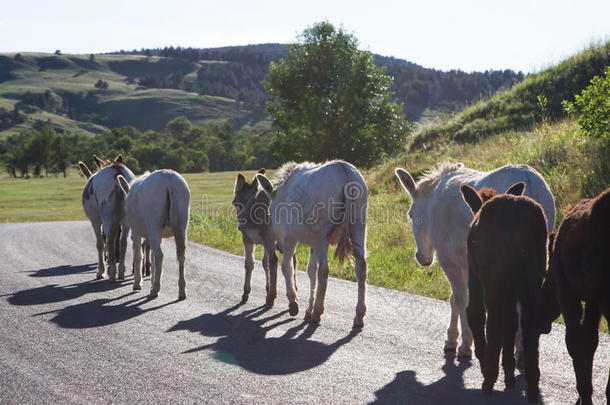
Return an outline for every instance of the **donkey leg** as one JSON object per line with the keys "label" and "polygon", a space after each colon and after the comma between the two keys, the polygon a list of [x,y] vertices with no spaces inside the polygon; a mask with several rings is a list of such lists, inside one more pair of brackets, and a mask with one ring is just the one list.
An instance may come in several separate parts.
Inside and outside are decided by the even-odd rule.
{"label": "donkey leg", "polygon": [[150,276],[151,274],[151,266],[150,245],[148,239],[144,238],[142,246],[142,250],[144,255],[143,260],[143,275],[146,276]]}
{"label": "donkey leg", "polygon": [[515,349],[516,366],[519,370],[524,371],[525,369],[525,363],[523,343],[523,335],[521,323],[521,304],[517,301],[516,308],[518,317],[518,321],[517,325],[518,325],[515,338],[515,342],[516,350]]}
{"label": "donkey leg", "polygon": [[483,369],[484,379],[482,386],[483,393],[487,394],[491,394],[499,373],[499,360],[502,343],[503,329],[502,321],[501,317],[502,313],[502,304],[499,297],[494,297],[494,302],[487,302],[488,314],[486,329],[487,344],[484,359],[484,365]]}
{"label": "donkey leg", "polygon": [[92,226],[95,234],[96,240],[96,246],[98,253],[98,270],[96,274],[96,279],[102,279],[106,273],[105,260],[105,239],[102,233],[101,227],[101,223],[95,222],[94,224],[92,221]]}
{"label": "donkey leg", "polygon": [[141,247],[141,236],[136,234],[132,232],[132,237],[133,259],[133,268],[134,278],[133,289],[134,291],[142,289],[141,284],[142,279],[141,266],[141,256],[142,252]]}
{"label": "donkey leg", "polygon": [[539,382],[540,378],[539,361],[539,331],[536,316],[536,299],[534,294],[528,300],[522,300],[522,308],[521,319],[525,365],[525,376],[527,384],[527,396],[528,402],[533,403],[538,401],[539,393]]}
{"label": "donkey leg", "polygon": [[[440,264],[444,271],[451,285],[452,294],[450,299],[451,307],[451,318],[449,327],[447,331],[447,339],[444,350],[449,351],[454,351],[457,346],[459,334],[458,327],[458,319],[462,330],[462,344],[457,348],[458,358],[468,359],[472,357],[472,347],[473,337],[467,319],[468,293],[468,270],[463,271],[459,265],[449,260],[439,260]],[[467,264],[463,267],[467,268]]]}
{"label": "donkey leg", "polygon": [[318,260],[318,269],[317,274],[318,278],[317,285],[316,296],[314,304],[314,308],[311,315],[311,320],[314,322],[319,322],[322,314],[324,313],[325,298],[327,287],[329,273],[328,258],[328,241],[323,241],[315,247],[315,253]]}
{"label": "donkey leg", "polygon": [[274,241],[266,250],[268,253],[267,267],[266,271],[269,275],[269,287],[267,291],[266,305],[270,307],[274,305],[274,301],[277,296],[277,277],[278,257],[275,251]]}
{"label": "donkey leg", "polygon": [[117,260],[117,256],[118,252],[116,248],[117,246],[117,240],[119,236],[120,224],[117,224],[112,225],[109,233],[107,236],[107,240],[106,244],[108,251],[108,273],[110,281],[117,281],[117,265],[116,267]]}
{"label": "donkey leg", "polygon": [[161,276],[163,257],[163,253],[160,246],[161,242],[160,240],[160,236],[151,236],[149,240],[151,247],[151,252],[153,261],[152,284],[150,295],[151,298],[156,298],[160,290],[161,284]]}
{"label": "donkey leg", "polygon": [[245,277],[244,282],[243,293],[241,302],[244,303],[248,301],[249,295],[251,291],[251,277],[254,266],[254,243],[248,238],[242,234],[242,239],[244,248],[245,262]]}
{"label": "donkey leg", "polygon": [[484,362],[484,356],[486,349],[485,325],[486,321],[486,310],[484,304],[483,292],[481,283],[477,275],[471,272],[469,276],[469,303],[467,307],[467,318],[473,334],[475,353],[476,357],[479,361],[481,372],[483,374]]}
{"label": "donkey leg", "polygon": [[505,387],[509,389],[514,388],[515,384],[515,378],[514,374],[515,370],[515,358],[514,354],[515,340],[515,333],[517,329],[519,318],[516,309],[516,305],[513,299],[504,306],[504,320],[503,318],[504,327],[502,351],[502,365],[504,373],[504,377]]}
{"label": "donkey leg", "polygon": [[282,267],[282,272],[284,276],[286,285],[287,295],[289,303],[289,314],[295,317],[298,313],[298,307],[296,291],[294,285],[293,269],[292,264],[292,259],[296,246],[295,242],[284,240],[282,244],[283,248]]}
{"label": "donkey leg", "polygon": [[591,331],[591,319],[593,314],[585,312],[584,320],[582,326],[580,323],[582,318],[583,310],[580,300],[572,294],[564,294],[561,304],[566,326],[566,345],[569,353],[572,358],[576,379],[577,390],[579,394],[579,404],[592,404],[592,360],[594,349],[591,351],[591,339],[595,340],[595,348],[597,345],[597,331]]}
{"label": "donkey leg", "polygon": [[298,261],[297,256],[295,251],[295,255],[294,253],[292,260],[294,271],[293,273],[295,290],[299,291],[298,290],[297,281]]}
{"label": "donkey leg", "polygon": [[[179,291],[178,300],[182,300],[186,299],[186,291],[185,268],[185,261],[186,239],[186,230],[182,232],[179,230],[174,230],[174,238],[176,246],[177,257],[179,266],[179,276],[178,283]],[[161,270],[158,274],[161,275]]]}
{"label": "donkey leg", "polygon": [[125,276],[125,261],[127,246],[127,240],[129,233],[129,227],[125,224],[124,224],[120,233],[120,237],[119,250],[118,254],[119,256],[119,265],[118,276],[119,280],[124,280]]}
{"label": "donkey leg", "polygon": [[307,267],[307,271],[310,283],[310,291],[309,304],[307,309],[305,313],[305,319],[310,319],[312,314],[315,296],[317,279],[318,260],[313,247],[310,249],[310,253]]}
{"label": "donkey leg", "polygon": [[364,317],[366,313],[367,309],[366,304],[366,288],[367,270],[367,266],[366,259],[362,256],[356,253],[354,254],[356,261],[355,271],[358,284],[358,299],[356,309],[356,313],[353,324],[353,327],[360,328],[364,327]]}

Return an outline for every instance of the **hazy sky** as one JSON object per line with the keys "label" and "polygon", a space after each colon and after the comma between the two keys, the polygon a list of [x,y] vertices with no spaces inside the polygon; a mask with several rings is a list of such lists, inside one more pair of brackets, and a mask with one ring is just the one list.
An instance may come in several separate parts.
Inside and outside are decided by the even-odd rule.
{"label": "hazy sky", "polygon": [[144,1],[116,0],[92,1],[80,0],[30,1],[26,0],[3,0],[0,9],[0,52],[34,51],[53,52],[58,49],[65,53],[83,53],[173,46],[211,47],[272,42],[279,43],[295,42],[296,35],[315,22],[326,20],[354,34],[359,40],[362,49],[407,60],[423,66],[444,70],[459,69],[466,71],[509,68],[526,72],[539,70],[583,49],[592,42],[610,40],[610,0],[471,0],[363,1],[303,0],[296,2],[288,0],[201,0]]}

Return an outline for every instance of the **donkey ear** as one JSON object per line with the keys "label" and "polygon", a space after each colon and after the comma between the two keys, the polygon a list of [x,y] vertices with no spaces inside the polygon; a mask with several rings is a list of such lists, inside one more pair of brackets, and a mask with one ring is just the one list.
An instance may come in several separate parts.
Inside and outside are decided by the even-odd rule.
{"label": "donkey ear", "polygon": [[411,175],[405,170],[401,168],[396,168],[395,173],[404,189],[412,196],[416,190],[416,186],[414,181]]}
{"label": "donkey ear", "polygon": [[105,166],[105,164],[102,159],[101,159],[95,154],[94,153],[93,158],[94,162],[98,168],[99,169],[100,169]]}
{"label": "donkey ear", "polygon": [[473,214],[476,214],[480,209],[483,203],[481,198],[476,190],[472,187],[466,184],[460,185],[460,190],[462,194],[464,200],[471,209]]}
{"label": "donkey ear", "polygon": [[90,178],[92,174],[90,170],[86,165],[84,162],[80,161],[79,160],[78,165],[82,174],[86,179]]}
{"label": "donkey ear", "polygon": [[264,175],[262,174],[257,174],[256,177],[264,192],[271,198],[271,195],[273,191],[273,186],[269,179]]}
{"label": "donkey ear", "polygon": [[130,188],[129,184],[125,178],[121,175],[119,175],[118,174],[117,179],[121,188],[125,194],[128,194],[130,190]]}
{"label": "donkey ear", "polygon": [[264,174],[266,173],[266,169],[262,168],[260,168],[257,172],[257,174]]}
{"label": "donkey ear", "polygon": [[517,196],[522,196],[525,189],[525,183],[523,182],[518,182],[513,185],[509,187],[505,193],[506,194],[511,194]]}
{"label": "donkey ear", "polygon": [[114,159],[114,163],[123,163],[123,159],[122,154],[120,154]]}
{"label": "donkey ear", "polygon": [[242,173],[238,173],[236,177],[235,190],[240,190],[243,186],[245,184],[246,180],[243,174]]}

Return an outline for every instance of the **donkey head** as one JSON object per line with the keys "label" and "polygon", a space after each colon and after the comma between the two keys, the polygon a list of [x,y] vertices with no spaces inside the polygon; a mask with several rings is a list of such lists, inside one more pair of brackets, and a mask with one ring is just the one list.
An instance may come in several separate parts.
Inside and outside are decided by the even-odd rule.
{"label": "donkey head", "polygon": [[[463,198],[475,216],[484,203],[496,195],[495,190],[488,188],[483,188],[479,191],[466,184],[460,185],[460,189]],[[516,196],[522,196],[525,189],[525,182],[518,182],[509,187],[504,194],[510,194]]]}
{"label": "donkey head", "polygon": [[419,189],[412,177],[407,171],[401,168],[396,168],[395,173],[405,191],[408,193],[411,198],[412,203],[408,213],[412,226],[412,232],[415,238],[417,247],[415,256],[418,263],[424,266],[429,266],[433,260],[435,250],[430,236],[429,221],[430,217],[429,210],[429,193]]}
{"label": "donkey head", "polygon": [[250,208],[255,201],[258,189],[258,176],[260,175],[264,177],[265,169],[259,169],[252,181],[248,181],[242,173],[237,173],[234,191],[234,198],[232,202],[233,206],[236,208],[239,225],[238,229],[243,232],[246,226],[249,222]]}

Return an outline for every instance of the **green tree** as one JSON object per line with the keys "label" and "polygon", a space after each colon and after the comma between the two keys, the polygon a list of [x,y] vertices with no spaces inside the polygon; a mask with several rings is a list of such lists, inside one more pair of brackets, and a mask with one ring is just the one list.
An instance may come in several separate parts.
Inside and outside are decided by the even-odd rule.
{"label": "green tree", "polygon": [[590,136],[610,140],[610,67],[608,67],[606,73],[606,77],[595,76],[591,81],[591,84],[582,91],[580,95],[575,95],[575,102],[563,101],[564,108],[571,116],[578,115],[578,122],[583,131]]}
{"label": "green tree", "polygon": [[273,116],[274,148],[284,159],[321,161],[334,158],[341,158],[358,165],[369,167],[378,161],[383,154],[395,153],[403,149],[410,127],[404,117],[402,105],[392,102],[393,94],[390,90],[392,78],[384,73],[385,67],[376,67],[372,53],[358,50],[358,42],[355,37],[327,22],[321,22],[307,29],[299,36],[297,44],[288,46],[286,58],[276,63],[271,61],[264,87],[276,100],[267,103],[267,110]]}

